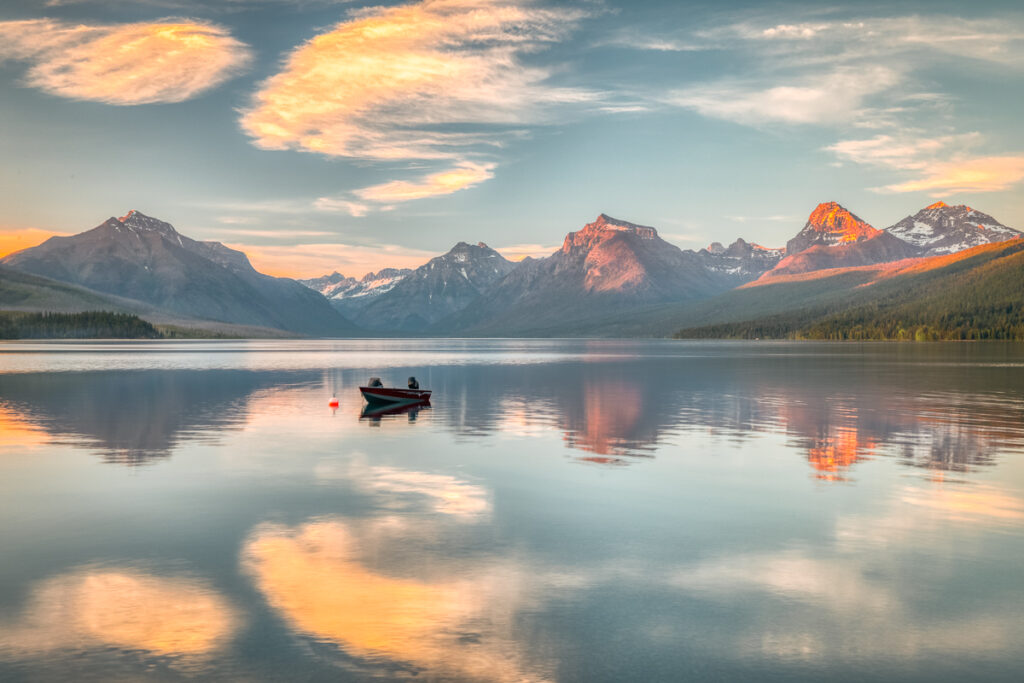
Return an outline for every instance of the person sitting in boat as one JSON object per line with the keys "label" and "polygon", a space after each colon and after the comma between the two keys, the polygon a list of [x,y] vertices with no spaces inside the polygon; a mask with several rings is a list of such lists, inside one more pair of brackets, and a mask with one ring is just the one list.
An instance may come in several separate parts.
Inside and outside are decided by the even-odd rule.
{"label": "person sitting in boat", "polygon": [[381,381],[379,377],[371,377],[368,382],[368,386],[372,388],[378,388],[383,387],[383,383]]}
{"label": "person sitting in boat", "polygon": [[418,382],[415,377],[409,377],[408,382],[408,388],[412,390],[418,390],[420,387]]}

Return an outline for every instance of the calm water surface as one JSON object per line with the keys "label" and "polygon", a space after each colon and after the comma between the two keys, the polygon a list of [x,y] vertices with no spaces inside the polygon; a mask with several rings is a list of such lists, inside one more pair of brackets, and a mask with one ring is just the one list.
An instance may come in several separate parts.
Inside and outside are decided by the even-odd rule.
{"label": "calm water surface", "polygon": [[[150,680],[345,681],[405,679],[459,681],[894,680],[1020,680],[1024,654],[1024,346],[544,341],[343,341],[0,344],[0,680]],[[399,386],[412,374],[435,393],[432,406],[397,414],[365,415],[356,387],[372,374]]]}

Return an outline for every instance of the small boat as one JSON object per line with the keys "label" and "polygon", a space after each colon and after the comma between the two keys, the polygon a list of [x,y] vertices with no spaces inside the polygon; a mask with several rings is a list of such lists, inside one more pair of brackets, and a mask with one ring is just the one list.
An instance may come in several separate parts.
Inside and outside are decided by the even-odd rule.
{"label": "small boat", "polygon": [[414,384],[416,388],[407,388],[409,389],[384,387],[378,378],[371,378],[368,385],[359,387],[362,396],[368,403],[375,404],[429,403],[431,390],[422,390],[418,388],[418,383]]}

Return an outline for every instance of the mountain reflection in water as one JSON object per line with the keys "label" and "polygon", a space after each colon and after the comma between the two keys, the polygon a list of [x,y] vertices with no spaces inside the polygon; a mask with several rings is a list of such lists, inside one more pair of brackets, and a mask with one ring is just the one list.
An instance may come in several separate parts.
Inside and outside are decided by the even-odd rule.
{"label": "mountain reflection in water", "polygon": [[[339,416],[346,418],[355,413],[375,425],[400,420],[411,427],[426,419],[431,427],[452,431],[457,438],[478,438],[502,434],[528,437],[556,429],[579,461],[600,465],[622,465],[657,454],[658,449],[687,433],[704,432],[741,443],[762,434],[783,433],[803,452],[816,478],[845,481],[861,460],[892,456],[909,466],[939,471],[963,472],[992,464],[998,449],[1021,447],[1024,406],[1015,374],[1003,370],[998,346],[988,350],[992,363],[964,363],[956,346],[937,347],[903,361],[900,348],[869,346],[867,352],[803,353],[789,349],[775,353],[765,353],[664,357],[610,353],[527,364],[486,364],[394,367],[387,370],[397,378],[416,371],[434,391],[434,404],[379,408],[362,404],[355,387],[374,369],[315,368],[278,371],[251,369],[106,371],[9,374],[0,385],[0,410],[19,423],[98,452],[107,462],[138,464],[169,456],[182,440],[217,439],[225,430],[240,429],[252,418],[252,397],[302,386],[312,395],[341,388]],[[319,420],[320,412],[311,412],[300,419]]]}
{"label": "mountain reflection in water", "polygon": [[0,383],[0,408],[27,424],[49,433],[55,441],[65,440],[100,454],[106,462],[128,465],[138,465],[169,456],[182,440],[200,441],[214,439],[225,429],[239,429],[245,422],[250,398],[257,393],[297,384],[319,384],[320,374],[311,372],[293,373],[256,372],[244,370],[132,370],[128,371],[108,371],[7,374]]}

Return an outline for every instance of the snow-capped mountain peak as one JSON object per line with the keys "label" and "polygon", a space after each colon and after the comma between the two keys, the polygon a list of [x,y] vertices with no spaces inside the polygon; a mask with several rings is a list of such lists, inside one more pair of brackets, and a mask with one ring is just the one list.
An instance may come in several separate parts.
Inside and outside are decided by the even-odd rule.
{"label": "snow-capped mountain peak", "polygon": [[887,228],[887,232],[909,243],[924,249],[926,255],[948,254],[979,245],[1003,241],[1019,237],[1021,233],[1002,224],[994,218],[965,205],[948,205],[943,202],[937,202]]}

